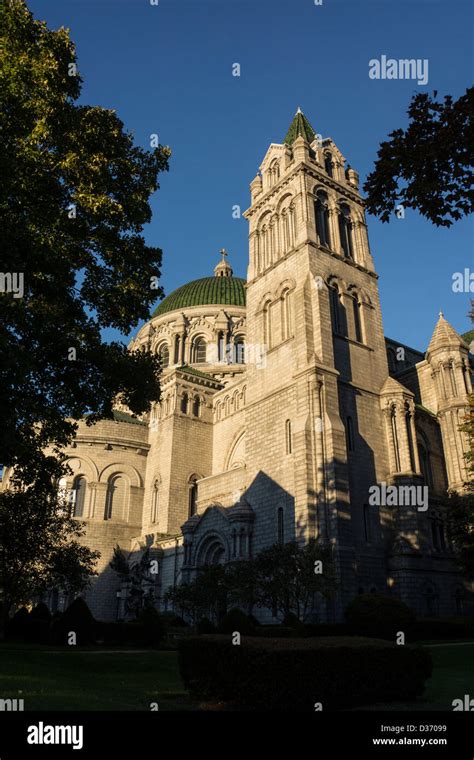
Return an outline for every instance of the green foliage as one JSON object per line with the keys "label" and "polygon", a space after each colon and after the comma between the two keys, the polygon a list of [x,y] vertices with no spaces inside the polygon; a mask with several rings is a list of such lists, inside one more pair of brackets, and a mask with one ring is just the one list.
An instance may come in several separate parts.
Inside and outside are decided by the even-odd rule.
{"label": "green foliage", "polygon": [[[327,597],[332,595],[336,588],[335,568],[330,546],[321,546],[313,539],[302,546],[296,542],[290,542],[283,544],[275,544],[259,553],[255,561],[256,593],[258,606],[274,609],[284,617],[291,613],[303,621],[311,609],[315,594],[321,594]],[[323,571],[319,573],[315,572],[316,562],[321,562]]]}
{"label": "green foliage", "polygon": [[29,619],[29,611],[24,607],[22,607],[16,611],[12,618],[8,621],[7,632],[7,637],[14,639],[21,639],[25,637]]}
{"label": "green foliage", "polygon": [[233,634],[233,632],[238,632],[242,635],[255,635],[255,627],[249,616],[247,615],[241,610],[237,608],[233,608],[224,615],[219,625],[218,630],[221,633]]}
{"label": "green foliage", "polygon": [[451,492],[444,501],[445,509],[447,532],[454,549],[456,562],[464,576],[469,580],[474,580],[474,491],[470,490],[465,493]]}
{"label": "green foliage", "polygon": [[[220,622],[230,605],[247,609],[249,613],[255,606],[273,609],[282,616],[291,614],[301,621],[310,612],[315,594],[330,596],[336,588],[335,570],[330,547],[325,547],[312,540],[302,546],[296,542],[274,545],[260,552],[255,559],[237,562],[224,566],[208,566],[201,568],[194,580],[169,590],[167,598],[175,610],[189,617],[194,623],[204,616]],[[322,562],[322,573],[315,572],[316,562]]]}
{"label": "green foliage", "polygon": [[64,612],[62,616],[53,624],[53,634],[57,643],[68,644],[68,637],[71,632],[76,633],[76,641],[77,645],[85,645],[93,643],[95,638],[95,621],[86,602],[80,598],[76,598]]}
{"label": "green foliage", "polygon": [[324,710],[364,705],[376,702],[412,699],[422,694],[425,680],[430,677],[432,668],[429,651],[377,640],[350,638],[308,639],[268,639],[245,637],[239,646],[234,646],[228,636],[201,636],[184,638],[179,641],[179,666],[184,683],[194,698],[201,700],[222,701],[247,709],[313,712],[315,703],[321,701]]}
{"label": "green foliage", "polygon": [[[161,146],[148,152],[138,146],[113,110],[78,103],[82,80],[78,73],[75,48],[65,28],[51,32],[43,22],[36,21],[22,0],[4,0],[0,7],[0,47],[3,55],[0,73],[0,242],[3,272],[24,273],[24,294],[20,299],[6,293],[0,300],[1,419],[0,444],[4,464],[17,467],[17,472],[27,484],[52,463],[42,451],[48,445],[64,446],[71,438],[77,420],[87,415],[88,424],[111,413],[113,400],[120,398],[135,415],[147,411],[151,401],[159,399],[158,360],[148,353],[128,352],[124,343],[103,343],[102,330],[111,326],[126,334],[149,314],[150,305],[162,294],[161,288],[151,288],[152,279],[160,276],[161,250],[146,245],[142,232],[152,216],[148,198],[158,189],[158,173],[168,170],[169,149]],[[70,360],[70,348],[76,349],[76,360]]]}
{"label": "green foliage", "polygon": [[110,566],[120,577],[122,581],[128,585],[128,594],[126,602],[126,615],[134,618],[138,618],[142,611],[149,606],[154,607],[153,581],[150,575],[150,548],[146,547],[143,551],[138,553],[132,552],[126,554],[119,546],[115,546],[113,553],[113,559],[109,562]]}
{"label": "green foliage", "polygon": [[196,628],[198,634],[210,634],[216,632],[216,627],[207,617],[202,617],[198,622]]}
{"label": "green foliage", "polygon": [[151,646],[157,646],[164,639],[166,632],[166,627],[165,622],[157,609],[154,606],[148,605],[142,610],[138,618],[138,622],[143,628],[143,644]]}
{"label": "green foliage", "polygon": [[51,614],[49,609],[44,603],[40,602],[31,610],[30,615],[30,619],[34,619],[43,620],[48,622],[51,621]]}
{"label": "green foliage", "polygon": [[34,595],[43,593],[53,587],[61,588],[70,593],[80,593],[87,585],[91,576],[95,574],[94,567],[99,554],[82,545],[80,540],[84,533],[84,524],[71,517],[69,507],[51,484],[39,478],[29,487],[15,487],[0,494],[0,581],[1,595],[4,602],[4,624],[12,606],[28,602]]}
{"label": "green foliage", "polygon": [[368,177],[363,187],[367,197],[366,203],[369,213],[379,216],[383,222],[388,222],[398,204],[417,210],[435,225],[448,227],[473,211],[474,205],[472,161],[473,141],[474,88],[470,88],[457,100],[445,95],[443,102],[438,102],[427,93],[418,93],[413,97],[408,109],[409,124],[406,130],[398,129],[390,133],[390,140],[381,144],[374,170]]}
{"label": "green foliage", "polygon": [[345,614],[347,623],[352,633],[363,636],[384,638],[394,640],[398,631],[403,631],[407,636],[412,629],[415,619],[413,612],[402,602],[397,598],[376,594],[363,594],[355,598],[349,603]]}

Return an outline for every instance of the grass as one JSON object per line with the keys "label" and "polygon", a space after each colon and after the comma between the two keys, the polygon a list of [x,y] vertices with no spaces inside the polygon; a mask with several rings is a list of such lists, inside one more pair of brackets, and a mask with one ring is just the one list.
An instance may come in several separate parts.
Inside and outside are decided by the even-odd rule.
{"label": "grass", "polygon": [[432,647],[428,644],[424,644],[431,652],[433,663],[433,675],[426,683],[425,693],[415,702],[405,703],[398,702],[375,705],[361,709],[396,711],[429,710],[452,711],[452,703],[454,699],[463,698],[464,694],[474,695],[474,642],[443,643],[436,640]]}
{"label": "grass", "polygon": [[185,710],[192,708],[180,679],[176,652],[151,650],[134,652],[117,650],[107,652],[83,648],[59,648],[1,644],[0,649],[0,699],[15,698],[25,700],[25,710],[90,710],[94,711],[111,710],[150,710],[150,703],[157,702],[160,711]]}
{"label": "grass", "polygon": [[[49,646],[3,643],[0,647],[0,699],[24,698],[26,710],[116,710],[149,711],[151,702],[157,702],[161,711],[185,711],[193,708],[180,679],[176,651],[167,651],[118,649],[103,651],[96,648],[54,648]],[[431,648],[434,666],[432,678],[428,681],[424,695],[417,702],[374,705],[362,709],[399,710],[452,710],[452,700],[467,694],[474,696],[474,642],[461,645],[447,643]]]}

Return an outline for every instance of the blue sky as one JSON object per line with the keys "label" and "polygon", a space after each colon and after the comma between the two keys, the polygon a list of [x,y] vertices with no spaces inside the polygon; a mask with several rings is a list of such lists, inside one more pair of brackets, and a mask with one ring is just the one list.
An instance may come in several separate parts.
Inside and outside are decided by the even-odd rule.
{"label": "blue sky", "polygon": [[[186,281],[211,274],[221,247],[227,248],[235,274],[245,278],[248,254],[247,222],[231,218],[233,205],[249,206],[249,187],[270,142],[281,142],[298,105],[319,134],[331,136],[363,181],[373,166],[379,144],[393,129],[406,126],[406,110],[412,95],[420,90],[459,97],[472,82],[472,4],[458,0],[351,0],[324,0],[320,7],[311,0],[160,0],[156,7],[147,0],[30,0],[28,7],[51,27],[67,26],[77,47],[79,66],[84,82],[81,101],[115,109],[138,143],[148,147],[150,134],[158,133],[160,141],[173,149],[169,173],[161,177],[161,187],[152,199],[153,219],[145,233],[148,243],[163,248],[162,283],[167,294]],[[440,309],[460,333],[472,328],[467,316],[470,293],[452,293],[452,274],[473,267],[473,221],[464,219],[449,229],[439,229],[410,210],[403,219],[384,224],[368,216],[370,242],[378,272],[385,334],[422,351],[427,346]],[[384,54],[389,58],[412,58],[429,60],[429,81],[425,87],[411,80],[370,80],[367,62]],[[232,63],[241,65],[241,77],[232,77]],[[107,337],[118,337],[115,331],[107,331]]]}

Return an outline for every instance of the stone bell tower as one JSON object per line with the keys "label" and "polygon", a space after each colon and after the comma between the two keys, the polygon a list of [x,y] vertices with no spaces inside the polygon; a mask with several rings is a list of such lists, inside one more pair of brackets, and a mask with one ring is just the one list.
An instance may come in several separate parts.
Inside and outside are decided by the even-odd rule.
{"label": "stone bell tower", "polygon": [[[247,291],[248,342],[265,361],[248,360],[247,465],[255,480],[250,500],[259,520],[266,522],[269,531],[261,533],[261,544],[273,544],[283,509],[285,540],[293,537],[303,541],[313,537],[332,543],[348,598],[355,593],[359,569],[358,544],[364,544],[368,529],[374,537],[379,529],[378,515],[365,515],[364,507],[369,486],[384,478],[388,463],[378,394],[388,376],[388,371],[376,275],[368,241],[363,202],[359,192],[357,172],[345,164],[343,155],[331,139],[319,136],[299,108],[282,143],[272,143],[251,186],[251,207],[244,213],[249,222],[250,249]],[[382,582],[382,559],[372,550],[373,573]]]}

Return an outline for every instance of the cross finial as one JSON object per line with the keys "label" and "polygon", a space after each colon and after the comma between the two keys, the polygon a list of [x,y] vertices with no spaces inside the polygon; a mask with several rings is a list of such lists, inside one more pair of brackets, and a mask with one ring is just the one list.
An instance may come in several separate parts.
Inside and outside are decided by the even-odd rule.
{"label": "cross finial", "polygon": [[442,311],[439,312],[439,317],[444,318],[444,315]]}
{"label": "cross finial", "polygon": [[226,256],[228,256],[228,254],[225,248],[223,248],[219,251],[222,257],[223,262],[224,261]]}

